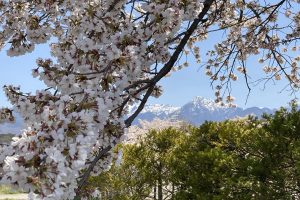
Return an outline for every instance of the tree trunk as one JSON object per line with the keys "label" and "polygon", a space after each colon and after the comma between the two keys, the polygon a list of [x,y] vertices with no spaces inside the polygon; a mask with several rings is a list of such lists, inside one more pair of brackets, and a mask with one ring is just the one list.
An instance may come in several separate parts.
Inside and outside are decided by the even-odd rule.
{"label": "tree trunk", "polygon": [[172,182],[172,187],[171,196],[172,200],[174,198],[174,194],[175,188],[173,183]]}
{"label": "tree trunk", "polygon": [[158,200],[163,200],[163,188],[162,173],[162,168],[160,163],[158,173]]}
{"label": "tree trunk", "polygon": [[156,192],[157,194],[156,189],[157,185],[156,187],[156,182],[155,180],[155,185],[153,189],[154,191],[153,190],[154,194],[154,200],[158,200],[156,198],[157,195]]}

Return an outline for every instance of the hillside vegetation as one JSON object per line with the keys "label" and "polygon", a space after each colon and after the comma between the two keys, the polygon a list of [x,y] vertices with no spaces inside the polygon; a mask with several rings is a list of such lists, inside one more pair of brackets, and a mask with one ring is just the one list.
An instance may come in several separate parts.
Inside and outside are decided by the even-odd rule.
{"label": "hillside vegetation", "polygon": [[14,138],[14,135],[12,134],[0,134],[0,144],[6,144],[10,142],[13,136]]}

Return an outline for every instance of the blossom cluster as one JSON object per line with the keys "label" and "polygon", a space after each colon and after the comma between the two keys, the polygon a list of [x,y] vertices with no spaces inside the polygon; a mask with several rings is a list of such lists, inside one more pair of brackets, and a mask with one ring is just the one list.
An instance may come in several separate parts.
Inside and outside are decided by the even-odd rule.
{"label": "blossom cluster", "polygon": [[[22,115],[28,128],[23,131],[22,135],[15,137],[9,147],[1,150],[1,159],[0,163],[4,171],[1,182],[19,187],[31,193],[29,198],[54,199],[73,199],[76,195],[79,179],[100,151],[108,147],[111,148],[121,140],[125,126],[123,117],[126,112],[128,105],[138,100],[144,93],[139,89],[145,86],[147,82],[142,82],[153,77],[152,69],[154,64],[167,62],[170,56],[168,45],[164,45],[179,31],[183,19],[190,20],[198,16],[191,16],[190,9],[196,14],[201,11],[202,1],[195,1],[196,11],[190,6],[175,1],[148,3],[137,3],[133,6],[136,11],[131,14],[124,7],[129,6],[126,1],[99,0],[85,1],[51,1],[47,0],[37,1],[0,1],[0,21],[2,25],[0,36],[0,43],[9,45],[8,56],[17,56],[32,52],[37,44],[48,42],[50,38],[56,38],[57,42],[50,43],[52,58],[46,59],[37,59],[37,67],[32,71],[32,75],[44,82],[48,89],[38,91],[34,94],[23,93],[18,87],[10,86],[4,86],[5,93],[14,106],[14,110]],[[112,156],[110,152],[103,156],[93,169],[95,175],[110,166]],[[130,86],[140,81],[134,88]],[[122,103],[129,98],[127,105]]]}
{"label": "blossom cluster", "polygon": [[[300,48],[297,42],[300,36],[299,27],[300,22],[299,18],[300,14],[299,10],[294,10],[293,8],[299,7],[299,1],[266,1],[263,3],[260,1],[246,1],[238,0],[233,3],[227,2],[222,11],[221,17],[217,22],[219,29],[226,30],[224,40],[215,44],[215,48],[207,53],[208,56],[206,64],[206,74],[210,77],[212,81],[217,81],[216,90],[216,102],[222,102],[225,92],[229,93],[225,100],[230,104],[234,101],[231,95],[231,82],[237,81],[239,76],[244,79],[250,91],[251,81],[255,86],[259,80],[266,82],[273,80],[277,81],[283,78],[287,80],[291,90],[295,91],[300,88],[299,65],[299,52]],[[266,73],[262,76],[250,81],[251,75],[250,70],[247,70],[247,59],[258,58],[257,65],[263,64],[262,69]]]}
{"label": "blossom cluster", "polygon": [[[283,59],[276,51],[277,47],[294,43],[299,36],[299,28],[294,28],[288,33],[283,35],[269,35],[275,29],[279,11],[285,1],[261,4],[260,1],[246,1],[182,0],[129,1],[121,0],[58,0],[35,0],[31,1],[19,0],[0,0],[0,49],[8,46],[8,56],[19,56],[34,51],[35,45],[43,43],[50,43],[52,57],[48,59],[37,58],[35,67],[32,71],[32,75],[44,82],[47,88],[33,93],[23,93],[19,87],[5,86],[4,90],[15,111],[20,113],[25,120],[26,128],[21,135],[14,138],[10,146],[0,150],[0,168],[3,167],[2,183],[10,184],[30,192],[30,199],[58,200],[72,199],[80,193],[80,182],[92,165],[92,174],[98,174],[110,166],[113,156],[111,151],[100,153],[111,148],[124,139],[124,132],[129,124],[123,122],[129,107],[137,102],[142,104],[149,88],[153,88],[152,95],[158,97],[163,89],[154,85],[160,77],[163,66],[173,59],[173,53],[182,48],[181,53],[188,55],[190,51],[200,63],[200,49],[197,42],[205,40],[213,28],[228,29],[227,39],[216,46],[216,50],[209,53],[212,58],[207,63],[207,74],[214,80],[219,78],[223,80],[236,80],[237,76],[231,68],[233,60],[238,60],[241,64],[249,55],[259,53],[259,49],[270,51],[262,61],[274,58],[280,65]],[[299,11],[286,10],[286,17],[292,21],[294,27],[300,27]],[[295,57],[291,75],[287,74],[290,80],[297,83],[298,71],[297,59]],[[1,110],[0,121],[12,119],[10,110]],[[178,61],[179,67],[173,66],[175,70],[188,66],[187,61],[182,64]],[[242,64],[238,71],[246,74],[246,67]],[[213,73],[212,66],[220,73]],[[228,102],[232,102],[233,98],[229,95]],[[299,2],[285,0],[294,4]],[[236,55],[236,59],[232,59],[231,55]],[[222,84],[217,89],[222,89]]]}

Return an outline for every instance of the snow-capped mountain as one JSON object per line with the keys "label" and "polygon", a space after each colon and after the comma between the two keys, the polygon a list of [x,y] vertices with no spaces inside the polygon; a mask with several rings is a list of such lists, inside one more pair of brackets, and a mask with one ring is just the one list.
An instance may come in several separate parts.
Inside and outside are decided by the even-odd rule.
{"label": "snow-capped mountain", "polygon": [[[188,122],[197,126],[207,120],[210,121],[222,121],[227,119],[231,119],[239,117],[244,117],[250,115],[260,116],[264,113],[272,114],[275,111],[270,109],[264,108],[252,107],[245,109],[238,107],[235,108],[223,106],[223,107],[211,100],[201,97],[195,97],[192,101],[187,103],[181,107],[175,107],[177,106],[158,104],[150,105],[146,105],[142,112],[138,116],[134,121],[133,124],[138,124],[138,120],[145,120],[150,121],[155,118],[173,120],[180,120]],[[0,125],[0,134],[9,133],[18,134],[23,127],[23,122],[21,117],[17,113],[16,118],[16,122],[13,124],[4,124]],[[128,117],[137,109],[137,106],[130,106]]]}
{"label": "snow-capped mountain", "polygon": [[[201,97],[195,97],[192,101],[187,103],[181,107],[177,107],[168,105],[146,105],[143,111],[139,114],[137,118],[133,123],[137,124],[139,119],[144,120],[150,121],[154,119],[154,118],[176,120],[183,120],[195,125],[199,125],[205,121],[222,121],[227,119],[231,119],[239,117],[244,117],[248,115],[254,115],[260,117],[264,113],[272,114],[275,111],[270,109],[264,108],[252,107],[245,109],[238,107],[234,108],[230,107],[222,106],[209,99]],[[133,107],[131,111],[132,112],[136,109]]]}
{"label": "snow-capped mountain", "polygon": [[[164,119],[168,119],[172,118],[177,119],[176,114],[177,112],[178,114],[181,108],[181,107],[172,106],[170,105],[159,104],[156,104],[152,105],[146,105],[144,108],[135,120],[134,120],[133,124],[137,124],[138,122],[138,120],[143,120],[150,121],[154,119],[155,118]],[[129,116],[134,113],[138,106],[134,106],[130,108],[128,116]]]}

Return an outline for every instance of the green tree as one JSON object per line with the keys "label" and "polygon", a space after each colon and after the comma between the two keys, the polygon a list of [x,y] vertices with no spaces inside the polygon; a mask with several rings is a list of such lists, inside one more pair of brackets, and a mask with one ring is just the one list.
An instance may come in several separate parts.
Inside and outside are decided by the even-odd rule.
{"label": "green tree", "polygon": [[110,171],[106,172],[95,178],[90,178],[88,186],[85,187],[86,191],[93,190],[95,186],[99,187],[103,199],[131,199],[138,200],[147,198],[161,200],[175,193],[174,188],[172,189],[171,175],[169,163],[169,156],[175,147],[188,137],[184,132],[171,128],[160,131],[152,130],[135,144],[130,144],[119,146],[123,153],[121,165],[114,164]]}
{"label": "green tree", "polygon": [[89,188],[99,187],[103,199],[131,199],[135,200],[146,199],[160,200],[164,199],[183,200],[188,199],[195,200],[228,199],[271,199],[297,199],[300,195],[300,113],[294,103],[290,109],[281,109],[273,115],[266,115],[261,119],[254,118],[231,120],[220,122],[207,122],[199,127],[189,127],[180,131],[171,128],[160,131],[152,130],[134,144],[120,145],[116,151],[122,150],[123,154],[121,165],[114,164],[110,171],[90,180]]}
{"label": "green tree", "polygon": [[178,186],[178,190],[174,199],[294,199],[300,195],[299,191],[300,153],[300,112],[296,110],[296,106],[294,104],[290,112],[286,109],[281,109],[273,115],[266,115],[260,120],[254,118],[216,123],[208,122],[197,128],[191,129],[189,139],[175,151],[173,151],[173,168],[169,170],[173,172],[173,183]]}

